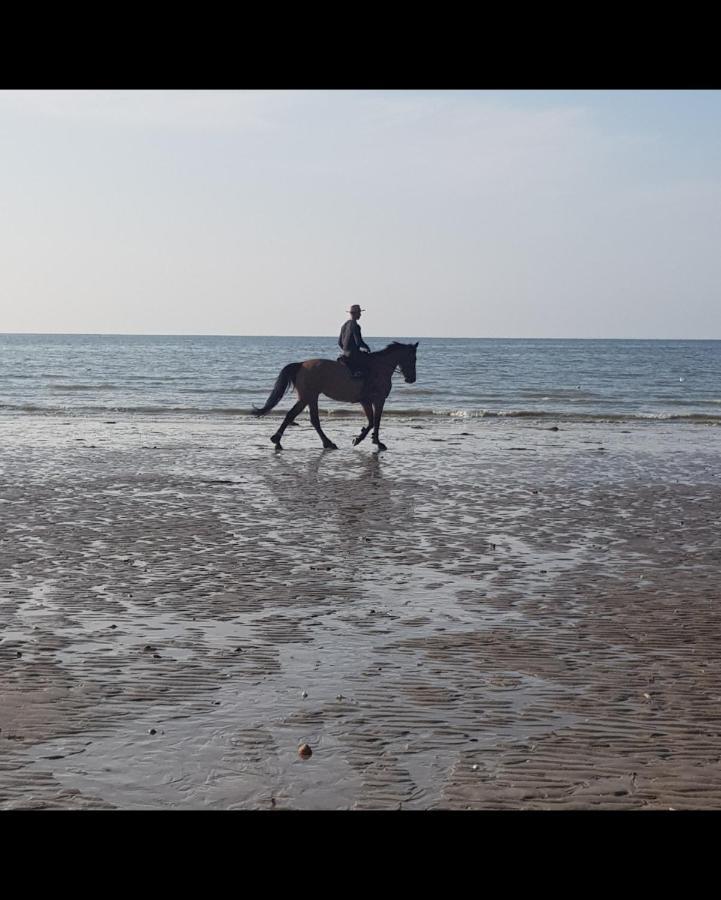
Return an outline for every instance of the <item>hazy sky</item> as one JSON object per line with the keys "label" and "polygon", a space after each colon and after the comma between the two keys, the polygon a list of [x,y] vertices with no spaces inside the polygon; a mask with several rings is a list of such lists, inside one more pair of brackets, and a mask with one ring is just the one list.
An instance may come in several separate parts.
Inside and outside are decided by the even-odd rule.
{"label": "hazy sky", "polygon": [[7,92],[0,92],[0,332],[79,332],[334,335],[352,302],[364,306],[363,334],[410,338],[437,336],[721,338],[721,92],[317,92]]}

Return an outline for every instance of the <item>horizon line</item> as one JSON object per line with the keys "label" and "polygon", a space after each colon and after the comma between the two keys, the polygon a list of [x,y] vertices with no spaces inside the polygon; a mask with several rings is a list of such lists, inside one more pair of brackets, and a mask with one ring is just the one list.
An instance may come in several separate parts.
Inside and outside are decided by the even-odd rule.
{"label": "horizon line", "polygon": [[[336,340],[336,335],[308,334],[256,334],[189,332],[164,333],[163,332],[42,332],[11,331],[0,332],[0,336],[76,337],[206,337],[229,338],[315,338]],[[416,335],[417,340],[490,340],[525,341],[529,340],[568,341],[698,341],[702,342],[721,341],[721,337],[591,337],[548,336],[544,337],[526,336],[502,336],[492,335],[474,336],[442,335]],[[386,339],[392,336],[380,334],[365,334],[370,339]]]}

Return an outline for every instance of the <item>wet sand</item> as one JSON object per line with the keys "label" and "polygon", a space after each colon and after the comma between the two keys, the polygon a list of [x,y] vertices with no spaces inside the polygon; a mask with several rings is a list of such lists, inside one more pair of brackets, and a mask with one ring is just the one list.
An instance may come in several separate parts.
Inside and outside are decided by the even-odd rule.
{"label": "wet sand", "polygon": [[[308,422],[287,431],[282,454],[267,441],[275,421],[152,419],[6,417],[0,429],[0,808],[431,809],[719,809],[721,800],[721,430],[706,426],[574,424],[555,431],[532,421],[389,421],[382,431],[389,451],[377,456],[369,443],[350,448],[361,421],[329,418],[323,427],[342,449],[324,452]],[[299,759],[297,747],[307,741],[314,753]]]}

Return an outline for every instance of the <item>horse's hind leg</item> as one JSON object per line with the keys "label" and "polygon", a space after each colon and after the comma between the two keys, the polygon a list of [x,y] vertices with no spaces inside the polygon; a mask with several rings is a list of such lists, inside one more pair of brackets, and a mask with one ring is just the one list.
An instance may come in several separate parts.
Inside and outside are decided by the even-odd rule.
{"label": "horse's hind leg", "polygon": [[324,449],[338,449],[336,444],[334,443],[326,436],[321,427],[320,422],[317,396],[315,398],[309,401],[309,409],[311,422],[321,438]]}
{"label": "horse's hind leg", "polygon": [[371,403],[368,401],[361,401],[361,404],[366,414],[368,422],[367,426],[362,428],[358,436],[353,441],[353,446],[357,445],[362,441],[363,441],[373,426],[373,409]]}
{"label": "horse's hind leg", "polygon": [[276,432],[270,439],[276,446],[276,449],[281,450],[283,449],[280,442],[284,431],[293,421],[298,414],[307,406],[306,401],[298,400],[288,412],[285,417],[282,424]]}

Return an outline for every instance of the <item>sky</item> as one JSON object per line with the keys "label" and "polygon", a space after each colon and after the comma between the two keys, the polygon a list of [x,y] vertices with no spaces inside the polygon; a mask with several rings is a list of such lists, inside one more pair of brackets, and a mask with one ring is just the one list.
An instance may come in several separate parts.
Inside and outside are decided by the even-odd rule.
{"label": "sky", "polygon": [[336,335],[352,303],[361,303],[363,335],[399,337],[721,338],[721,91],[0,91],[0,332],[166,334]]}

